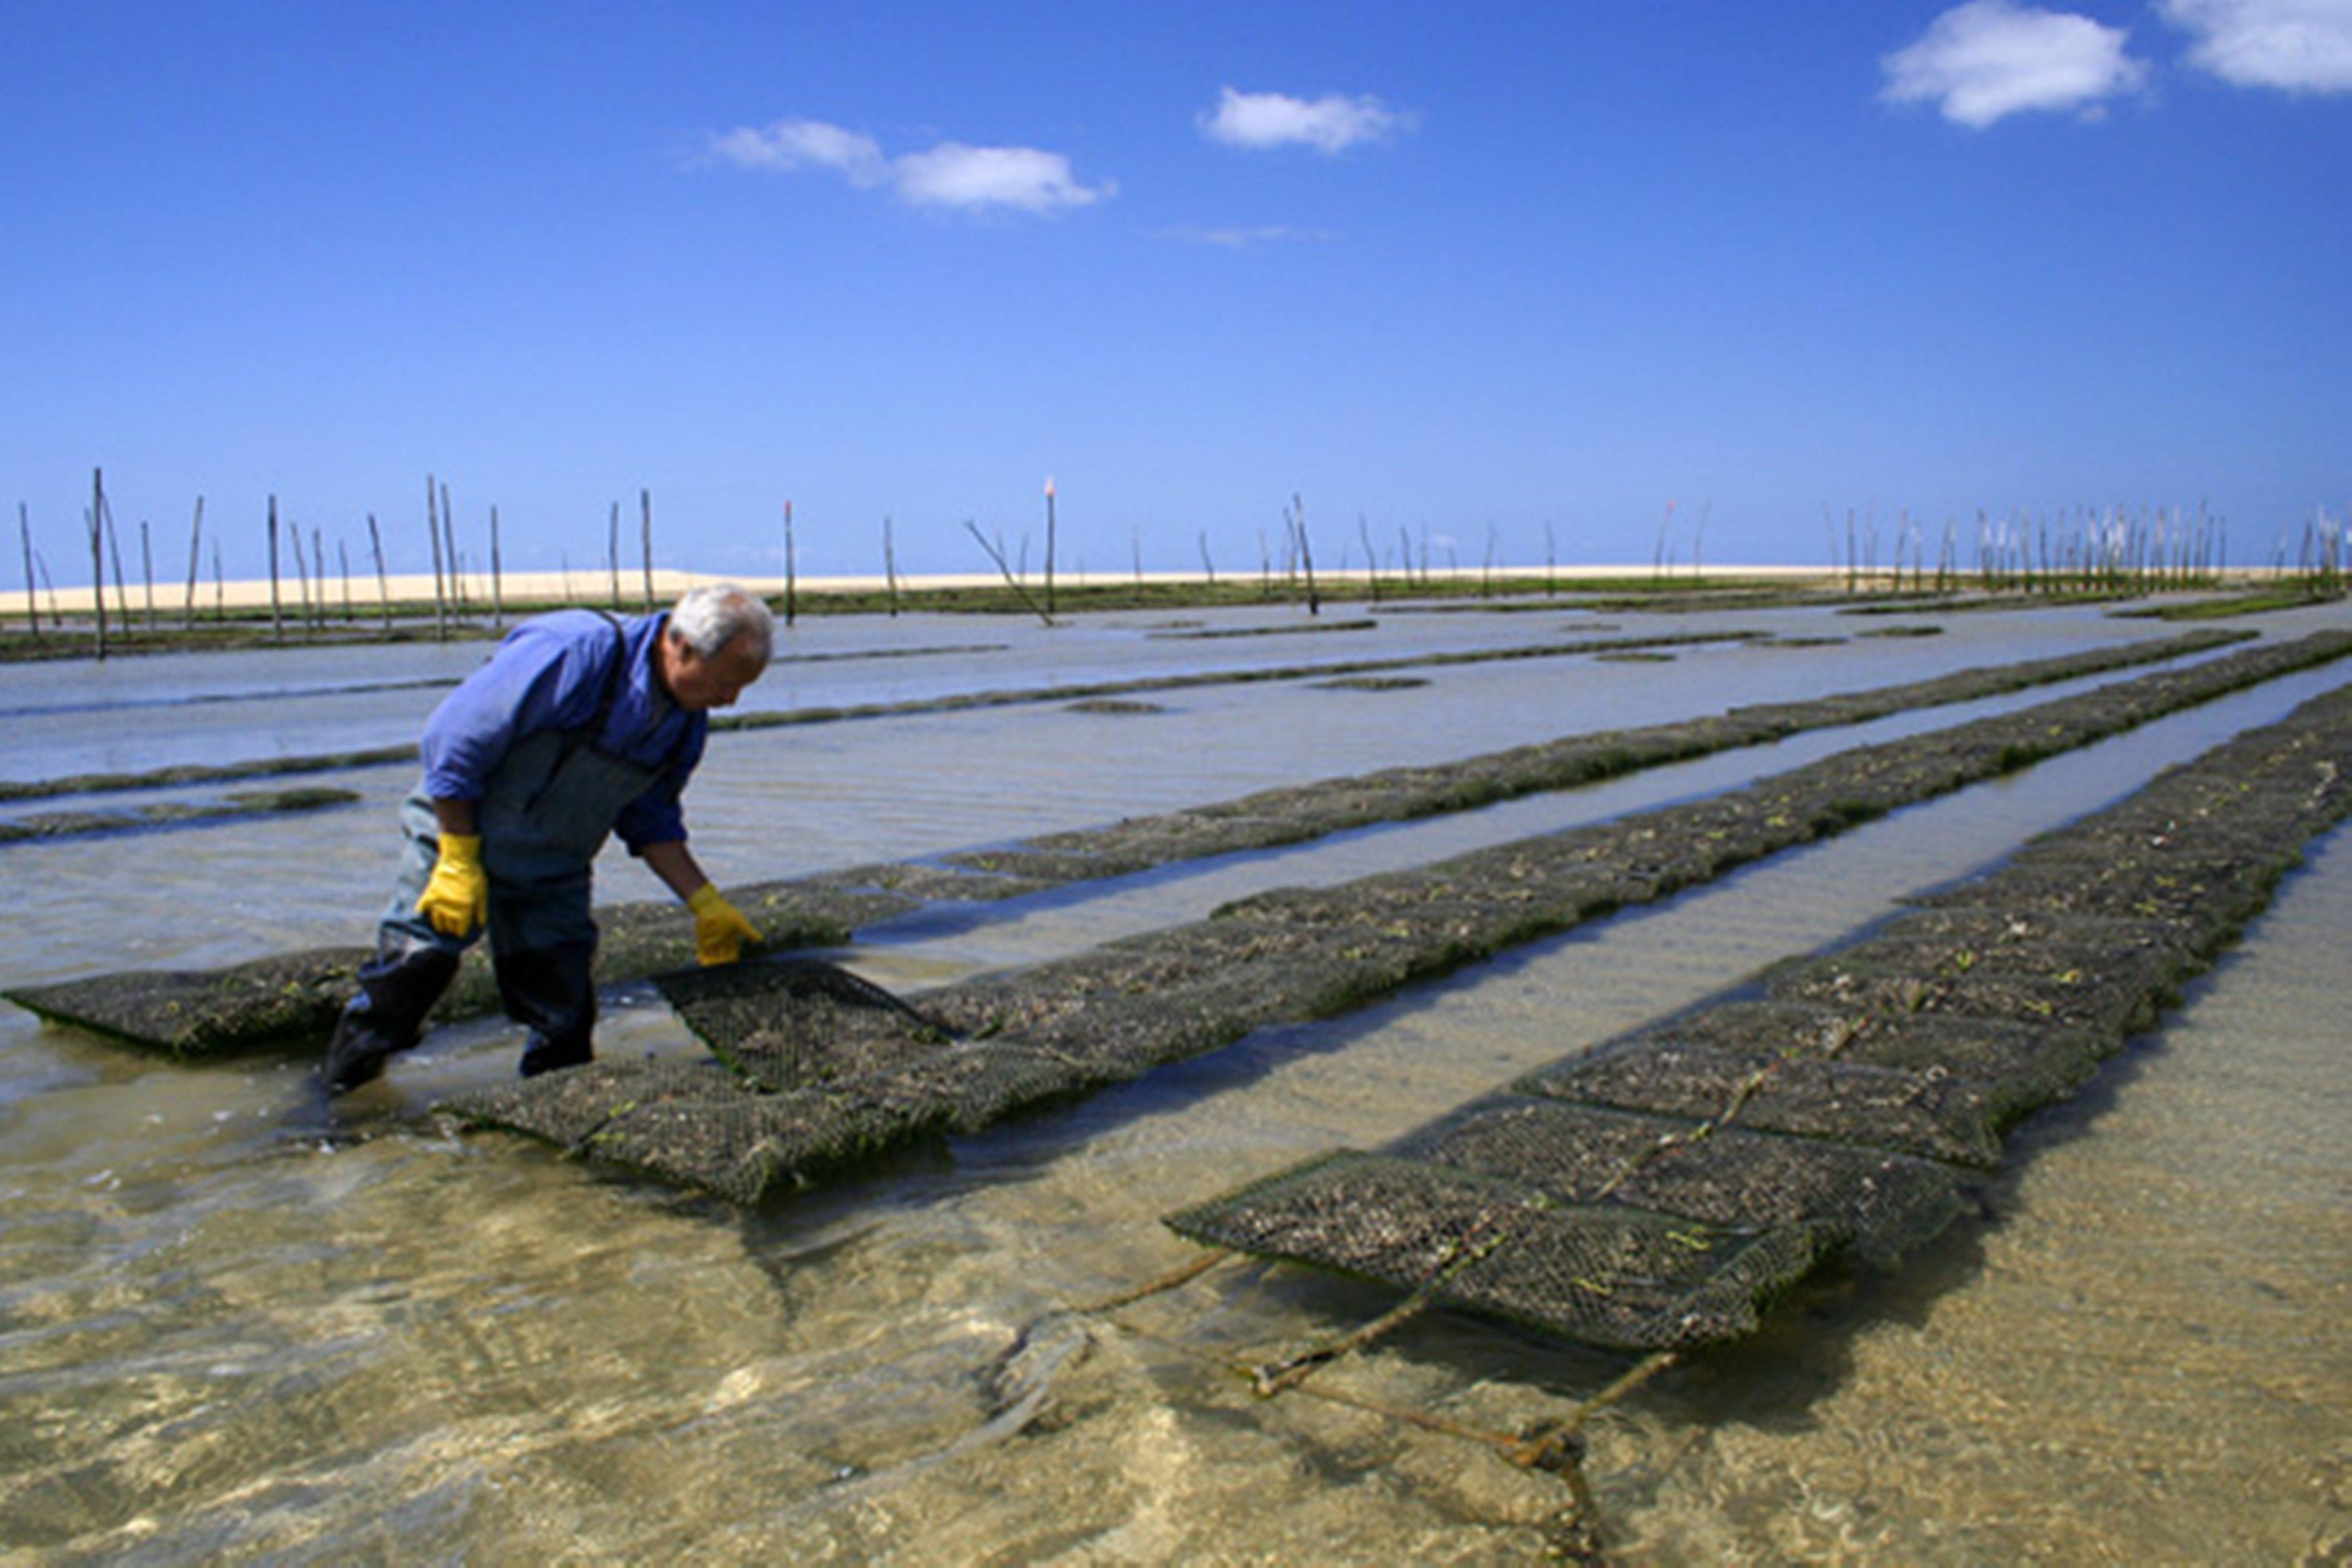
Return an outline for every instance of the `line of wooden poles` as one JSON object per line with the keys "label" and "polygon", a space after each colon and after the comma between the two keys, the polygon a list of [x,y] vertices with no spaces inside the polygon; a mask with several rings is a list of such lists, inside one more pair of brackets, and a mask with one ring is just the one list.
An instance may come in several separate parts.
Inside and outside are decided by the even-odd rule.
{"label": "line of wooden poles", "polygon": [[[328,564],[322,531],[311,527],[307,552],[300,526],[281,522],[276,496],[268,497],[265,518],[272,640],[284,641],[289,612],[284,591],[284,552],[290,556],[297,597],[290,611],[297,626],[316,636],[328,620]],[[84,524],[91,557],[92,651],[103,660],[114,640],[131,636],[142,618],[133,615],[115,521],[101,469],[94,469]],[[448,486],[426,476],[426,525],[433,565],[433,608],[436,637],[446,640],[453,618],[471,610]],[[33,543],[28,507],[19,502],[19,531],[24,566],[26,628],[35,640],[42,637],[42,611],[36,590],[37,582],[47,589],[49,626],[61,634],[67,624],[47,564]],[[205,543],[204,498],[194,504],[180,630],[192,630],[198,617],[198,586]],[[381,526],[372,511],[365,521],[377,587],[375,610],[385,630],[391,628],[394,613]],[[503,626],[506,610],[499,517],[496,505],[489,510],[489,608],[494,626]],[[641,604],[649,612],[654,604],[653,524],[650,490],[640,490]],[[144,592],[143,622],[150,634],[159,629],[151,529],[143,519],[138,528]],[[621,605],[620,502],[612,507],[607,548],[608,597],[614,607]],[[341,583],[341,619],[350,624],[360,616],[352,596],[350,551],[339,538],[337,554]],[[210,540],[214,584],[213,621],[226,621],[228,615],[219,542]],[[111,625],[106,588],[110,563],[115,594]]]}
{"label": "line of wooden poles", "polygon": [[[1955,527],[1948,522],[1932,574],[1937,593],[1974,583],[1988,592],[2057,593],[2120,592],[2216,584],[2226,556],[2226,526],[2200,508],[2196,516],[2083,514],[2072,533],[2042,522],[1994,523],[1979,514],[1977,570],[1961,568]],[[266,509],[271,637],[282,642],[288,621],[280,544],[290,554],[298,596],[292,616],[313,637],[326,626],[328,566],[322,531],[311,527],[307,552],[299,525],[281,526],[275,495]],[[129,637],[135,626],[115,522],[100,469],[94,469],[84,521],[90,552],[93,652],[104,659],[111,633]],[[1877,523],[1848,512],[1841,562],[1836,522],[1829,521],[1832,564],[1852,592],[1884,584],[1901,591],[1907,563],[1913,590],[1928,589],[1927,536],[1905,515],[1895,536],[1892,567],[1879,564]],[[446,641],[453,620],[473,611],[447,485],[425,476],[425,521],[432,559],[434,635]],[[999,535],[992,542],[970,519],[964,524],[1023,606],[1050,625],[1057,609],[1055,487],[1050,477],[1045,486],[1045,544],[1042,602],[1029,593],[1026,536],[1017,569]],[[2332,595],[2346,589],[2345,526],[2323,514],[2305,521],[2293,577],[2310,592]],[[1303,500],[1295,496],[1283,513],[1282,578],[1295,589],[1303,581],[1310,613],[1319,613],[1319,595]],[[47,588],[49,624],[62,635],[66,625],[46,562],[33,544],[28,509],[19,502],[26,628],[36,640],[43,631],[36,580]],[[205,539],[205,502],[198,497],[192,520],[181,630],[194,628]],[[499,510],[488,511],[488,605],[494,627],[503,627],[506,604]],[[651,490],[639,490],[640,600],[649,613],[655,603]],[[377,586],[375,611],[388,633],[394,616],[381,528],[373,511],[365,520]],[[605,556],[608,604],[622,607],[621,502],[614,501],[609,516]],[[789,625],[798,610],[793,503],[783,502],[784,614]],[[146,630],[158,630],[151,530],[143,520],[139,529]],[[882,550],[889,610],[898,611],[899,581],[891,519],[883,519]],[[1359,518],[1371,599],[1378,604],[1382,589],[1381,564],[1367,521]],[[217,537],[211,541],[215,623],[229,619]],[[348,548],[337,540],[344,623],[356,622]],[[1397,581],[1409,589],[1413,580],[1413,541],[1400,530]],[[1657,574],[1670,573],[1671,505],[1659,536]],[[1276,558],[1260,531],[1262,586],[1272,592]],[[1218,582],[1204,531],[1198,542],[1208,584]],[[1551,527],[1546,523],[1546,584],[1556,573]],[[105,584],[110,564],[115,594],[115,621],[110,627]],[[2273,574],[2288,574],[2284,537],[2274,552]],[[1431,579],[1426,537],[1419,554],[1422,582]],[[1486,570],[1491,580],[1496,539],[1489,529]],[[1691,543],[1694,577],[1699,543]]]}

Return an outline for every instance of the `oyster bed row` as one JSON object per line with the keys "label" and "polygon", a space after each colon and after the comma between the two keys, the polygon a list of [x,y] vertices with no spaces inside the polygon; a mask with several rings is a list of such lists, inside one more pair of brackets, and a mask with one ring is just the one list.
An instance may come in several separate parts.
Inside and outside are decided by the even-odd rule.
{"label": "oyster bed row", "polygon": [[[1241,798],[927,860],[868,865],[732,889],[735,900],[777,949],[843,945],[857,931],[940,903],[991,902],[1209,857],[1281,847],[1357,828],[1475,808],[1540,792],[1559,790],[1822,728],[1862,723],[1910,710],[1970,701],[2212,651],[2251,635],[2208,630],[2171,638],[1956,672],[1937,678],[1801,701],[1740,707],[1713,717],[1570,736],[1443,764],[1402,768],[1258,792]],[[342,945],[276,954],[215,970],[119,972],[0,992],[44,1018],[174,1058],[192,1058],[258,1047],[322,1042],[352,989],[367,948]],[[671,902],[631,902],[599,909],[598,981],[609,984],[643,979],[694,962],[692,922]],[[489,967],[478,949],[435,1015],[443,1022],[490,1013],[499,1005]]]}
{"label": "oyster bed row", "polygon": [[[1929,734],[1854,749],[1716,797],[1527,839],[1318,891],[1276,890],[1234,902],[1207,920],[1123,940],[1064,959],[932,989],[909,1007],[814,965],[755,963],[666,975],[663,994],[714,1050],[713,1061],[609,1061],[457,1097],[446,1108],[471,1125],[520,1131],[593,1161],[749,1203],[920,1137],[975,1130],[1038,1102],[1093,1090],[1228,1044],[1261,1027],[1334,1016],[1431,977],[1624,906],[1654,900],[1758,858],[2086,743],[2232,690],[2352,653],[2352,636],[2329,634],[2265,645]],[[1992,1145],[1955,1122],[1948,1142],[1918,1145],[1927,1157],[1988,1156]],[[1757,1254],[1758,1293],[1810,1258]],[[2264,887],[2283,862],[2273,853],[2255,879]],[[1662,1231],[1658,1246],[1708,1252]],[[2290,861],[2304,834],[2273,842]]]}
{"label": "oyster bed row", "polygon": [[1773,968],[1758,979],[1762,997],[1725,1000],[1560,1060],[1375,1152],[1330,1154],[1170,1217],[1171,1226],[1199,1242],[1373,1279],[1434,1303],[1478,1309],[1607,1347],[1664,1349],[1744,1335],[1774,1297],[1841,1249],[1884,1260],[1936,1233],[1958,1211],[1971,1173],[1999,1163],[2001,1134],[2029,1111],[2070,1096],[2261,910],[2307,841],[2352,814],[2352,688],[2340,688],[2158,778],[2123,803],[2032,842],[2000,868],[1930,897],[1856,942]]}

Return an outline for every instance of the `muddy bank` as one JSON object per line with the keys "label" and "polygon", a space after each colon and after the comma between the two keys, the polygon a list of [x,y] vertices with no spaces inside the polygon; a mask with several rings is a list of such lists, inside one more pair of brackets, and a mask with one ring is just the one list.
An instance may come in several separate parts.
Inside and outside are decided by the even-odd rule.
{"label": "muddy bank", "polygon": [[226,823],[262,815],[320,809],[354,803],[362,798],[357,792],[337,788],[312,786],[278,791],[235,791],[217,800],[180,803],[157,803],[112,810],[36,813],[0,822],[0,845],[34,840]]}
{"label": "muddy bank", "polygon": [[[2248,650],[1935,733],[1851,751],[1710,799],[1545,836],[1324,890],[1268,892],[1225,907],[1210,920],[1107,944],[1085,954],[924,992],[914,1015],[835,989],[813,994],[805,970],[753,964],[664,976],[663,993],[719,1058],[709,1062],[606,1062],[461,1097],[446,1107],[471,1124],[524,1132],[586,1158],[749,1203],[920,1137],[973,1130],[1042,1100],[1087,1092],[1230,1044],[1263,1026],[1336,1016],[1425,979],[1627,905],[1649,902],[1759,858],[2084,744],[2248,685],[2352,654],[2352,637],[2331,634]],[[1726,1275],[1711,1321],[1732,1321],[1738,1306],[1811,1264],[1788,1233]],[[1639,1250],[1654,1262],[1679,1242],[1659,1230]]]}
{"label": "muddy bank", "polygon": [[[2210,631],[2155,642],[1958,672],[1921,681],[1802,701],[1743,707],[1709,719],[1575,736],[1439,766],[1406,768],[1261,792],[1235,800],[921,862],[872,865],[735,889],[736,900],[774,948],[842,945],[857,930],[915,912],[928,903],[998,900],[1218,855],[1274,848],[1368,826],[1465,810],[1831,726],[1862,722],[1916,708],[1968,701],[2202,652],[2243,640],[2243,635]],[[46,1018],[176,1057],[324,1038],[353,982],[361,950],[339,949],[282,954],[215,972],[113,973],[0,994]],[[691,923],[671,904],[630,903],[601,910],[597,976],[604,984],[633,980],[692,963]],[[488,1013],[498,1005],[487,963],[473,953],[436,1016],[444,1021]]]}

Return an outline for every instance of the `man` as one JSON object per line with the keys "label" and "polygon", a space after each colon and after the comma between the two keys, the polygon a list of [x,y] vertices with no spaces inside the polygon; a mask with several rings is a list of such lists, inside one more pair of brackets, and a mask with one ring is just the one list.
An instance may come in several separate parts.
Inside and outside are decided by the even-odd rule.
{"label": "man", "polygon": [[520,1069],[526,1077],[591,1061],[595,1005],[591,965],[598,934],[591,915],[592,861],[612,832],[693,910],[701,963],[732,963],[759,931],[718,892],[688,847],[679,795],[704,751],[709,710],[730,706],[768,665],[773,624],[765,604],[739,587],[719,584],[689,590],[667,614],[622,620],[592,610],[560,611],[525,622],[434,711],[423,736],[424,780],[402,808],[407,847],[374,957],[361,968],[359,994],[343,1011],[320,1075],[336,1095],[376,1079],[390,1057],[416,1044],[425,1016],[455,976],[462,952],[487,929],[502,1005],[529,1033]]}

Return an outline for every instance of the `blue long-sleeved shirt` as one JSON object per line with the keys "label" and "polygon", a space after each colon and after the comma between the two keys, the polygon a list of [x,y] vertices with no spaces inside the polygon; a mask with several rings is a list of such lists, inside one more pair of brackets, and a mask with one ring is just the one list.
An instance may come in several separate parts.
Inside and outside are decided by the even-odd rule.
{"label": "blue long-sleeved shirt", "polygon": [[[517,742],[544,730],[580,730],[593,722],[612,673],[616,643],[611,621],[593,611],[567,610],[535,617],[510,631],[488,661],[441,702],[425,725],[421,745],[426,795],[433,798],[479,801],[491,774]],[[654,783],[622,812],[614,828],[633,854],[658,843],[686,840],[680,793],[704,752],[708,715],[680,710],[659,684],[652,660],[668,616],[660,614],[622,620],[621,656],[626,658],[607,722],[594,742],[609,754],[660,772]]]}

